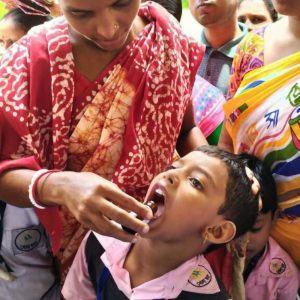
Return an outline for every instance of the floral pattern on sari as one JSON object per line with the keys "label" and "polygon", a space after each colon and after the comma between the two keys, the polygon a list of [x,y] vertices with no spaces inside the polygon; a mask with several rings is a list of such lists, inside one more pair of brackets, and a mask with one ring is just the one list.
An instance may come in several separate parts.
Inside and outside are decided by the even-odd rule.
{"label": "floral pattern on sari", "polygon": [[233,60],[230,79],[228,93],[227,98],[230,99],[234,96],[242,81],[242,80],[247,73],[260,67],[264,66],[264,33],[265,27],[247,34],[240,44],[237,48],[236,53]]}

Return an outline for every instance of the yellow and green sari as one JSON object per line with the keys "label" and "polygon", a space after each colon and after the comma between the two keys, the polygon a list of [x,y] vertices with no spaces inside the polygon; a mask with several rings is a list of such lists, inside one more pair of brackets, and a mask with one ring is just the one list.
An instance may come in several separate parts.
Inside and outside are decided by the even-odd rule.
{"label": "yellow and green sari", "polygon": [[299,52],[271,64],[258,68],[246,74],[234,98],[227,102],[224,106],[226,118],[226,127],[232,139],[235,153],[247,152],[253,154],[266,162],[270,167],[277,185],[277,190],[280,203],[281,213],[272,234],[274,237],[293,258],[300,268],[300,52]]}

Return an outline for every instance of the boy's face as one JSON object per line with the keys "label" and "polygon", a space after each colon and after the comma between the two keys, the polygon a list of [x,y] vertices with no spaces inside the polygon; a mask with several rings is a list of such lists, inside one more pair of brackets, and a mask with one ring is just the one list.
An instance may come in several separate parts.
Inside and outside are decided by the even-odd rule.
{"label": "boy's face", "polygon": [[158,204],[158,211],[155,215],[153,220],[149,223],[150,231],[144,237],[164,240],[169,242],[183,240],[192,236],[196,238],[200,239],[203,229],[209,225],[215,225],[224,220],[223,216],[216,214],[224,202],[228,175],[226,166],[221,160],[207,155],[199,151],[194,151],[177,161],[166,171],[155,177],[150,186],[146,198],[146,202],[152,200]]}
{"label": "boy's face", "polygon": [[272,216],[271,212],[269,212],[265,214],[260,214],[257,218],[257,219],[253,228],[249,233],[249,242],[247,248],[247,262],[262,250],[266,244],[270,235],[271,230],[272,226]]}

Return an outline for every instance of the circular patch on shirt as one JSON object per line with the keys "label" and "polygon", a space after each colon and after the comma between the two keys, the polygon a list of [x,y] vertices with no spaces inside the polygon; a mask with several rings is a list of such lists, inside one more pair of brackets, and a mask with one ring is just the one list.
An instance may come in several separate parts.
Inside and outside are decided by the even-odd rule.
{"label": "circular patch on shirt", "polygon": [[41,232],[37,229],[25,229],[18,234],[15,239],[15,245],[17,249],[21,251],[28,252],[32,250],[37,247],[41,239]]}
{"label": "circular patch on shirt", "polygon": [[188,281],[190,284],[196,287],[203,287],[207,285],[211,282],[212,278],[212,276],[210,272],[203,266],[199,265],[192,273]]}
{"label": "circular patch on shirt", "polygon": [[286,269],[286,265],[284,261],[280,258],[272,258],[270,264],[269,269],[272,274],[278,275],[283,273]]}

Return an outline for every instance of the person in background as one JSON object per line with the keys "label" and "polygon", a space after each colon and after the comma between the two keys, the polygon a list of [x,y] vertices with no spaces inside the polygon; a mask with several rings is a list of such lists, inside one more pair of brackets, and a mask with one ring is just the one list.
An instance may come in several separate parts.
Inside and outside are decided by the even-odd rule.
{"label": "person in background", "polygon": [[[47,233],[38,220],[33,210],[29,208],[19,208],[1,201],[0,203],[0,298],[4,300],[12,299],[16,300],[29,299],[47,299],[55,300],[60,299],[60,293],[58,276]],[[42,24],[52,18],[48,15],[34,15],[26,14],[20,7],[15,7],[7,13],[0,22],[0,43],[4,50],[9,48],[29,31],[33,27]],[[45,13],[46,11],[40,12]]]}
{"label": "person in background", "polygon": [[161,5],[162,6],[180,22],[180,21],[182,14],[182,1],[180,0],[144,0],[141,2],[151,1],[155,2]]}
{"label": "person in background", "polygon": [[237,46],[247,32],[247,27],[243,24],[237,22],[237,16],[238,0],[213,0],[209,1],[205,0],[189,0],[189,7],[192,14],[197,21],[204,27],[200,35],[200,42],[206,45],[206,49],[204,58],[198,70],[198,74],[203,78],[222,91],[223,94],[226,98],[228,86],[230,71],[234,53]]}
{"label": "person in background", "polygon": [[268,166],[252,155],[246,154],[241,154],[240,158],[253,173],[260,185],[260,194],[262,202],[262,208],[253,227],[249,232],[246,256],[246,261],[244,273],[245,286],[246,290],[246,299],[251,300],[264,300],[268,299],[285,300],[296,299],[299,283],[299,272],[296,266],[290,257],[270,235],[272,227],[276,218],[276,213],[278,205],[275,182]]}
{"label": "person in background", "polygon": [[5,50],[22,37],[33,27],[42,24],[47,21],[51,20],[51,17],[46,15],[31,15],[26,13],[18,7],[11,9],[1,20],[0,23],[0,44]]}
{"label": "person in background", "polygon": [[272,0],[239,0],[238,13],[238,21],[247,25],[249,31],[265,26],[270,23],[274,22],[278,20],[278,14],[273,5]]}
{"label": "person in background", "polygon": [[32,30],[19,42],[10,47],[3,57],[0,68],[0,79],[5,82],[0,87],[0,199],[12,205],[35,208],[35,212],[50,235],[52,249],[58,260],[62,282],[66,275],[81,242],[88,228],[104,235],[109,235],[124,241],[131,241],[136,237],[118,227],[115,222],[141,233],[148,232],[149,226],[131,215],[129,210],[144,218],[152,218],[152,212],[139,202],[145,195],[152,178],[172,162],[175,148],[181,156],[207,142],[194,123],[191,96],[195,75],[204,53],[204,47],[188,37],[183,33],[178,22],[170,21],[171,16],[156,3],[148,2],[141,4],[139,0],[60,0],[63,15]]}
{"label": "person in background", "polygon": [[31,12],[39,14],[44,13],[45,9],[47,14],[49,13],[53,17],[61,15],[61,13],[58,0],[1,0],[4,2],[6,10],[10,10],[17,7],[23,7],[21,8],[25,10],[27,9],[31,10]]}
{"label": "person in background", "polygon": [[220,147],[238,153],[248,153],[253,154],[265,162],[270,167],[276,183],[280,213],[272,229],[272,236],[291,257],[300,270],[300,192],[299,188],[300,176],[300,165],[299,161],[300,153],[299,116],[300,99],[299,95],[300,53],[300,2],[296,0],[273,0],[274,7],[279,14],[284,16],[280,20],[260,29],[250,32],[245,38],[237,50],[233,63],[233,70],[230,82],[229,95],[230,100],[224,105],[225,120],[219,143]]}
{"label": "person in background", "polygon": [[78,252],[63,289],[63,294],[66,300],[81,299],[95,299],[97,293],[97,299],[108,300],[135,299],[191,299],[198,300],[229,299],[221,283],[202,254],[211,248],[226,243],[248,231],[254,224],[258,210],[258,196],[253,193],[252,184],[243,163],[236,156],[212,146],[202,146],[172,164],[168,169],[154,178],[150,186],[144,203],[154,202],[157,206],[157,210],[149,224],[150,228],[149,232],[138,237],[134,244],[125,243],[92,233],[87,235]]}

